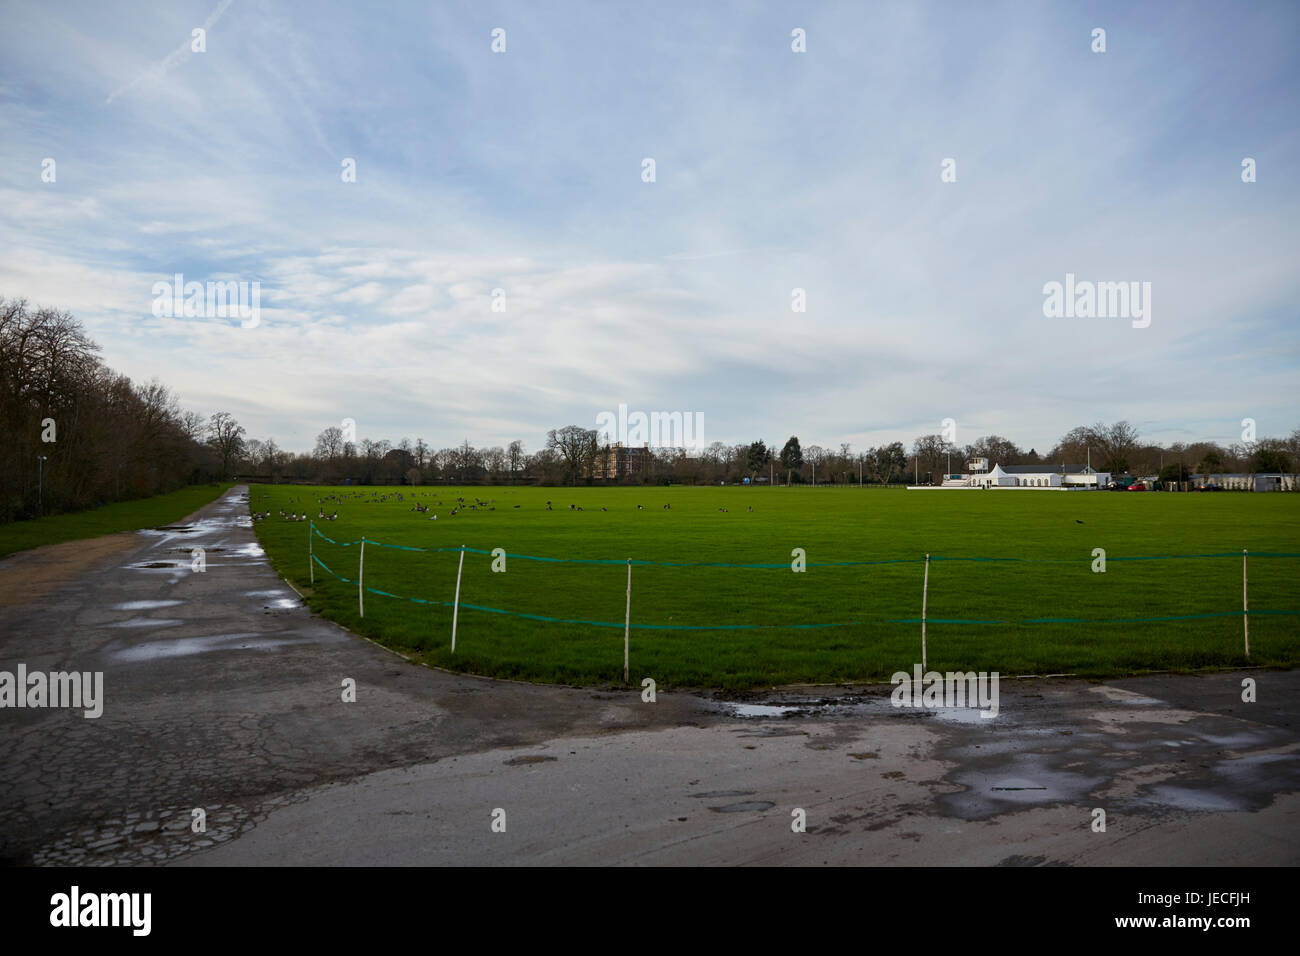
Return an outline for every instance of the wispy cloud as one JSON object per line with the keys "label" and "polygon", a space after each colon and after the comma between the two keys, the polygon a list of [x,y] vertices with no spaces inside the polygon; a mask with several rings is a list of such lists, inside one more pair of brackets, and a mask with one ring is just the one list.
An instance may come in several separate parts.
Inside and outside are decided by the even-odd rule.
{"label": "wispy cloud", "polygon": [[[190,37],[165,57],[162,61],[140,74],[129,83],[113,91],[107,98],[106,103],[110,104],[116,99],[129,93],[142,84],[161,81],[170,72],[189,59],[194,53],[193,45],[194,39]],[[234,0],[222,0],[202,24],[204,32],[213,28]]]}
{"label": "wispy cloud", "polygon": [[[0,292],[71,308],[104,345],[106,361],[136,378],[164,377],[196,410],[232,409],[253,433],[305,448],[321,428],[352,416],[373,436],[422,435],[432,443],[526,441],[615,405],[702,410],[719,440],[783,439],[796,430],[807,445],[908,440],[953,416],[963,437],[996,431],[1044,451],[1069,426],[1103,418],[1149,422],[1152,435],[1233,438],[1225,423],[1249,414],[1270,434],[1300,425],[1293,394],[1300,344],[1294,310],[1300,187],[1293,171],[1299,61],[1291,43],[1300,15],[1293,3],[1264,3],[1229,12],[1211,3],[1184,4],[1176,24],[1151,9],[1111,4],[1088,12],[1024,4],[821,4],[750,11],[679,4],[640,10],[583,4],[396,4],[382,11],[301,3],[221,2],[202,23],[221,32],[196,64],[188,41],[141,74],[141,43],[165,47],[198,9],[32,5],[6,10],[0,107]],[[200,281],[222,276],[262,282],[262,321],[255,330],[217,319],[154,319],[150,287],[178,272]],[[1153,325],[1044,319],[1041,287],[1065,276],[1153,282]],[[1093,20],[1106,21],[1110,51],[1088,50]],[[1240,182],[1241,157],[1258,160],[1258,183]],[[493,26],[508,29],[508,53],[490,52]],[[792,26],[807,29],[808,53],[789,50]],[[58,160],[58,182],[41,181],[44,157]],[[957,182],[940,181],[943,158],[956,158]],[[641,181],[643,158],[656,158],[656,182]],[[793,289],[806,293],[807,312],[792,312]],[[340,176],[344,158],[356,160],[356,182]]]}

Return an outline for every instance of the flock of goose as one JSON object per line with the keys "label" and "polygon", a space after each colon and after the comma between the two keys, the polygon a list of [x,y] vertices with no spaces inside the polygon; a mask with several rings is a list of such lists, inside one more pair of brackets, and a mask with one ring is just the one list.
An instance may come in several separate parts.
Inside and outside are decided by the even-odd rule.
{"label": "flock of goose", "polygon": [[[317,498],[318,511],[317,520],[333,521],[338,519],[338,505],[345,500],[359,499],[359,503],[382,503],[392,500],[403,502],[407,499],[407,493],[393,492],[386,493],[372,492],[368,495],[359,491],[350,494],[340,493]],[[470,504],[462,497],[457,497],[448,515],[452,517],[463,511],[496,510],[494,497],[483,501],[475,496]],[[285,521],[306,521],[310,517],[304,506],[302,511],[279,511],[280,518]],[[427,503],[415,502],[409,510],[422,515],[429,514],[430,508]],[[271,511],[253,513],[252,518],[254,522],[269,519]],[[335,506],[331,514],[325,514],[324,507],[326,501],[333,501]],[[580,506],[570,502],[569,510],[579,512],[585,510]],[[554,511],[553,501],[547,499],[544,511]],[[286,503],[303,505],[298,498],[290,497]],[[643,504],[636,504],[636,511],[647,510]],[[719,513],[729,513],[726,507],[718,507]],[[438,514],[432,514],[428,520],[438,521]],[[664,503],[663,510],[671,510],[671,503]],[[439,500],[433,503],[438,507],[443,507],[443,502]],[[412,492],[409,497],[423,496],[418,492]],[[600,512],[608,512],[608,507],[601,507]],[[522,505],[516,504],[512,507],[519,510]],[[751,513],[755,510],[750,505],[747,510]]]}

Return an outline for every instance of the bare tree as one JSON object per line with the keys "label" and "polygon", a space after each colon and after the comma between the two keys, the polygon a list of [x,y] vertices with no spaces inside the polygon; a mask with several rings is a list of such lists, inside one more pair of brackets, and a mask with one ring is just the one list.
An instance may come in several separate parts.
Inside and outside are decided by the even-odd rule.
{"label": "bare tree", "polygon": [[186,411],[181,414],[179,421],[180,427],[184,435],[191,441],[196,443],[202,440],[206,427],[204,417],[199,413],[192,411]]}
{"label": "bare tree", "polygon": [[523,469],[524,453],[524,443],[518,439],[510,443],[507,450],[511,480],[514,481],[517,475]]}
{"label": "bare tree", "polygon": [[918,469],[922,474],[927,475],[931,484],[939,484],[939,476],[946,462],[947,456],[950,451],[950,445],[940,434],[933,434],[918,437],[913,443],[913,453],[916,457],[918,462]]}
{"label": "bare tree", "polygon": [[315,451],[315,456],[323,462],[333,463],[341,456],[343,449],[343,432],[339,427],[331,426],[320,432],[316,438]]}
{"label": "bare tree", "polygon": [[577,425],[571,425],[549,431],[547,437],[547,448],[553,450],[561,457],[567,473],[574,485],[593,460],[598,438],[597,432],[593,429],[587,429]]}
{"label": "bare tree", "polygon": [[221,461],[222,477],[227,478],[231,477],[233,464],[243,452],[245,429],[227,412],[217,412],[210,417],[208,427],[208,444],[215,450]]}

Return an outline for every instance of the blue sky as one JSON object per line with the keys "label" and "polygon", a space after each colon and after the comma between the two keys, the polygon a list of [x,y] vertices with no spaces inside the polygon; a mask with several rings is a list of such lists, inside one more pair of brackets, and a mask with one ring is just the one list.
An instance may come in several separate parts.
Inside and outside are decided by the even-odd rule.
{"label": "blue sky", "polygon": [[[89,328],[111,366],[142,382],[157,375],[195,411],[231,410],[253,436],[305,450],[321,429],[352,417],[361,436],[539,446],[547,430],[619,408],[703,412],[706,440],[871,445],[933,432],[953,417],[959,444],[993,432],[1043,451],[1073,425],[1127,418],[1153,441],[1239,440],[1244,416],[1270,436],[1299,427],[1298,4],[859,3],[827,4],[440,3],[361,5],[268,2],[4,3],[0,6],[0,294],[71,309]],[[250,329],[227,317],[154,318],[152,286],[180,271],[189,280],[232,279],[261,282],[261,323]],[[1123,318],[1045,318],[1042,287],[1069,272],[1084,280],[1152,282],[1152,324],[1140,330]],[[204,53],[188,52],[191,30],[211,20]],[[1258,182],[1241,182],[1242,158],[1255,158]],[[506,29],[506,53],[490,51],[493,28]],[[806,30],[807,53],[791,52],[793,28]],[[806,289],[807,312],[791,312],[793,288]],[[940,182],[940,163],[956,160],[957,182]],[[1106,29],[1106,53],[1091,52],[1093,28]],[[341,182],[340,163],[355,158],[357,182]],[[656,182],[641,181],[642,158],[656,159]],[[57,161],[57,181],[41,182],[44,158]],[[505,290],[506,312],[490,309],[495,288]]]}

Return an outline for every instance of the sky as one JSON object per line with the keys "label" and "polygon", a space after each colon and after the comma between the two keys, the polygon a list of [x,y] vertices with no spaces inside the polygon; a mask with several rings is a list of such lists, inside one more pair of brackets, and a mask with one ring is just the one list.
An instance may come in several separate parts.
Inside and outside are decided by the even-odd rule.
{"label": "sky", "polygon": [[[1241,441],[1242,418],[1254,418],[1261,438],[1300,428],[1300,123],[1300,7],[1297,3],[490,3],[380,3],[173,0],[169,2],[0,2],[0,294],[72,311],[101,346],[104,363],[142,383],[158,377],[194,412],[230,411],[254,437],[303,452],[322,429],[352,418],[359,437],[541,447],[547,431],[627,408],[702,415],[704,441],[870,446],[936,432],[952,418],[958,445],[994,432],[1042,453],[1073,426],[1127,419],[1150,441]],[[155,283],[183,279],[259,283],[257,323],[223,315],[154,315]],[[1121,316],[1045,316],[1046,283],[1150,282],[1149,325]]]}

